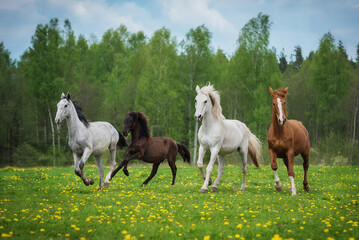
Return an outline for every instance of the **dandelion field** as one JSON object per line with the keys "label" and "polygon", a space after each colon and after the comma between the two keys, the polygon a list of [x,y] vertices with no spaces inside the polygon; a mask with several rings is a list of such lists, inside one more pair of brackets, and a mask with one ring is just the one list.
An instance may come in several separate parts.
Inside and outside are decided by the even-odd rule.
{"label": "dandelion field", "polygon": [[[359,239],[359,204],[359,167],[334,167],[310,166],[308,174],[310,193],[302,191],[303,170],[301,166],[295,166],[297,195],[292,197],[285,166],[280,163],[278,171],[284,189],[281,193],[275,190],[272,169],[268,166],[263,166],[259,169],[249,165],[247,180],[247,189],[243,191],[234,191],[240,188],[242,176],[240,166],[227,165],[218,192],[203,194],[198,192],[203,183],[198,169],[178,162],[178,168],[175,186],[171,186],[171,172],[167,164],[162,164],[157,174],[146,187],[139,186],[148,176],[151,170],[150,165],[142,166],[129,166],[130,177],[126,177],[121,170],[112,181],[110,187],[101,191],[97,191],[98,178],[97,169],[94,165],[85,165],[85,171],[88,177],[94,178],[96,184],[87,188],[75,174],[73,168],[42,168],[24,169],[10,168],[0,169],[0,233],[3,238],[7,237],[14,239],[196,239]],[[215,168],[212,179],[217,173]]]}

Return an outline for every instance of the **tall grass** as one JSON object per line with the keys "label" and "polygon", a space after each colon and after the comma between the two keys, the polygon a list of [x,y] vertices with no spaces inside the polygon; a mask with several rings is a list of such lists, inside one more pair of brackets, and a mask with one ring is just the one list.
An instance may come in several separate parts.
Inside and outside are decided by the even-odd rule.
{"label": "tall grass", "polygon": [[[240,188],[241,170],[239,166],[226,166],[218,192],[204,194],[198,193],[203,183],[197,168],[182,165],[178,162],[178,172],[175,186],[171,186],[171,172],[168,166],[163,165],[148,186],[142,188],[140,184],[148,177],[151,167],[129,166],[130,176],[126,177],[120,171],[113,180],[110,187],[101,191],[97,191],[97,186],[86,187],[74,173],[73,168],[32,168],[28,169],[6,168],[0,170],[0,233],[2,237],[10,237],[14,239],[186,239],[226,239],[230,238],[251,239],[291,238],[296,239],[359,239],[358,219],[359,181],[358,167],[332,167],[310,166],[308,178],[310,187],[310,193],[302,191],[303,170],[301,166],[295,166],[297,196],[291,196],[289,182],[285,167],[280,163],[279,176],[284,186],[282,192],[276,192],[272,172],[268,165],[259,169],[249,166],[246,191],[235,191]],[[85,169],[88,176],[98,181],[97,167],[87,164]]]}

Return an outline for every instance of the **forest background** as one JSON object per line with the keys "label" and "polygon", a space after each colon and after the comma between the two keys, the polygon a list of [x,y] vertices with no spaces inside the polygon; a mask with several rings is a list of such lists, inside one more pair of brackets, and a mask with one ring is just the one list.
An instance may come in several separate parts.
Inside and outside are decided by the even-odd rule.
{"label": "forest background", "polygon": [[[342,42],[336,40],[331,32],[324,33],[318,41],[318,48],[313,50],[305,60],[300,46],[296,46],[289,57],[268,46],[272,22],[269,15],[260,13],[244,25],[240,32],[235,53],[227,55],[220,48],[214,49],[211,44],[212,32],[204,25],[189,29],[184,41],[178,42],[166,26],[158,30],[151,36],[147,36],[141,31],[132,33],[123,25],[105,32],[100,41],[95,38],[86,39],[83,35],[73,33],[69,19],[61,23],[55,17],[47,24],[39,24],[32,38],[31,45],[22,55],[19,61],[12,60],[6,46],[0,42],[0,167],[9,166],[27,167],[32,166],[61,166],[73,164],[72,154],[67,144],[67,129],[65,122],[59,129],[54,122],[56,106],[62,92],[70,92],[90,121],[108,121],[121,131],[123,127],[123,121],[128,111],[141,111],[148,115],[153,136],[168,136],[184,144],[194,151],[195,121],[193,117],[194,109],[195,85],[203,86],[211,82],[219,92],[224,116],[229,119],[237,119],[245,123],[263,143],[264,164],[269,163],[266,137],[271,121],[271,98],[267,88],[289,87],[288,105],[289,119],[301,120],[309,132],[311,144],[311,164],[332,165],[359,165],[358,117],[359,99],[359,42],[356,59],[349,59]],[[118,163],[124,153],[117,157]]]}

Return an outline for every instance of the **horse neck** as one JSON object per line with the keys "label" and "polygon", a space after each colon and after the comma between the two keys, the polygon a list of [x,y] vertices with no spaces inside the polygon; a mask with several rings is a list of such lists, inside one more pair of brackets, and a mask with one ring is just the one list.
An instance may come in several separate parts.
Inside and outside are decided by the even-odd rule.
{"label": "horse neck", "polygon": [[273,110],[272,113],[272,125],[275,135],[280,136],[284,134],[284,127],[282,124],[282,126],[278,124],[278,121],[275,113],[274,112]]}
{"label": "horse neck", "polygon": [[74,106],[72,102],[69,104],[70,108],[70,114],[67,119],[67,123],[69,136],[70,139],[75,138],[79,133],[80,129],[81,129],[86,126],[81,126],[82,123],[81,122],[78,117]]}
{"label": "horse neck", "polygon": [[211,109],[204,115],[202,123],[202,125],[205,129],[206,128],[210,129],[213,125],[213,124],[224,120],[220,119],[217,119],[212,112]]}
{"label": "horse neck", "polygon": [[141,130],[142,126],[141,126],[139,121],[137,119],[136,121],[136,126],[135,128],[131,130],[131,137],[132,141],[136,141],[140,139],[141,137]]}

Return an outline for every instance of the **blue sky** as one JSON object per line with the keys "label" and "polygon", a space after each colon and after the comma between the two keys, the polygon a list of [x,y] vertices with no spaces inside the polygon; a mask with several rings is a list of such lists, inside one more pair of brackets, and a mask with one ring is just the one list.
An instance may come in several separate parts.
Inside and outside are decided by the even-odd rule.
{"label": "blue sky", "polygon": [[212,45],[214,50],[221,47],[230,57],[235,51],[240,31],[246,23],[260,12],[270,15],[272,26],[270,38],[270,46],[277,48],[277,55],[283,49],[289,60],[296,44],[301,46],[304,58],[308,56],[309,52],[317,49],[321,37],[329,31],[334,35],[336,42],[342,41],[350,58],[356,59],[356,47],[359,42],[359,0],[275,0],[271,1],[261,0],[250,1],[246,0],[154,0],[150,1],[140,0],[134,1],[96,0],[0,0],[0,40],[11,53],[12,59],[19,59],[22,53],[31,46],[31,37],[34,33],[37,24],[47,24],[51,18],[57,17],[62,25],[65,19],[69,18],[76,36],[83,34],[88,40],[92,34],[100,40],[104,32],[110,28],[115,29],[123,23],[130,32],[144,31],[146,35],[150,38],[154,32],[164,26],[170,29],[172,35],[180,42],[189,30],[203,24],[207,26],[212,33]]}

